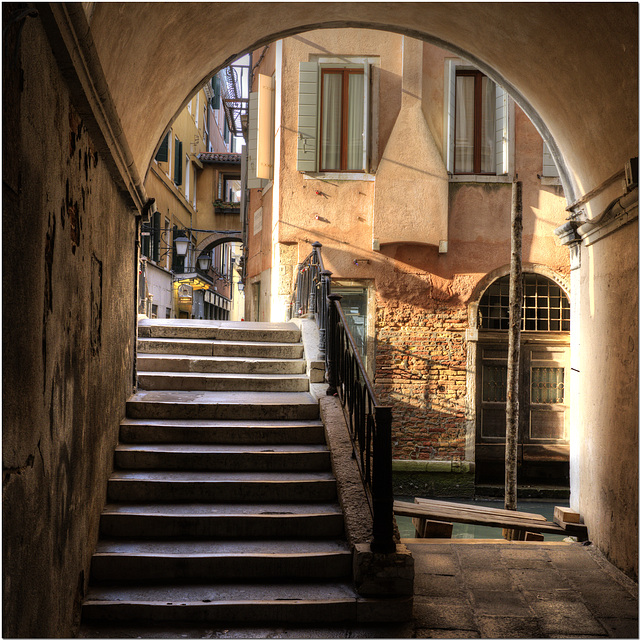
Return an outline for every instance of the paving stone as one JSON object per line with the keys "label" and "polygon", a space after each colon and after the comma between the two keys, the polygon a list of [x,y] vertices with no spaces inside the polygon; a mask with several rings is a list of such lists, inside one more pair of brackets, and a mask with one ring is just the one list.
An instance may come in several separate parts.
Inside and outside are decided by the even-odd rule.
{"label": "paving stone", "polygon": [[464,546],[462,545],[456,548],[456,551],[461,568],[465,570],[472,568],[476,568],[483,569],[489,567],[500,568],[505,566],[499,553],[497,546],[481,545],[476,545]]}
{"label": "paving stone", "polygon": [[456,575],[459,571],[459,566],[454,555],[443,553],[428,553],[423,556],[419,555],[419,561],[415,563],[415,571],[435,575]]}
{"label": "paving stone", "polygon": [[414,596],[414,619],[416,629],[445,629],[477,631],[472,608],[468,600],[462,600],[454,598],[430,598],[422,596]]}
{"label": "paving stone", "polygon": [[521,544],[514,548],[510,547],[500,547],[499,554],[504,563],[508,568],[515,569],[533,569],[546,570],[551,567],[551,561],[546,550],[523,548]]}
{"label": "paving stone", "polygon": [[501,590],[473,590],[473,596],[475,604],[474,610],[477,615],[519,617],[531,617],[533,613],[522,595],[519,591]]}
{"label": "paving stone", "polygon": [[478,632],[466,630],[430,629],[418,629],[414,638],[426,638],[459,639],[473,639],[482,637]]}
{"label": "paving stone", "polygon": [[605,576],[601,575],[599,580],[589,582],[582,580],[576,587],[589,609],[598,617],[607,617],[614,613],[617,618],[638,618],[638,600],[630,595],[624,588],[613,581],[606,581]]}
{"label": "paving stone", "polygon": [[539,601],[557,601],[578,602],[582,602],[582,599],[575,589],[571,587],[567,588],[555,588],[539,590],[531,589],[523,590],[523,593],[528,602]]}
{"label": "paving stone", "polygon": [[486,569],[470,569],[464,572],[463,577],[464,581],[468,587],[472,589],[493,590],[512,590],[514,586],[513,580],[507,571],[498,571],[488,568]]}
{"label": "paving stone", "polygon": [[449,597],[454,598],[462,596],[463,588],[460,578],[457,576],[425,574],[416,570],[414,581],[414,594],[418,595],[434,597]]}
{"label": "paving stone", "polygon": [[575,544],[569,545],[565,548],[561,547],[555,548],[550,555],[553,565],[560,570],[579,571],[596,570],[601,571],[598,565],[586,550],[582,546]]}
{"label": "paving stone", "polygon": [[537,617],[479,616],[477,618],[479,629],[483,638],[536,638],[543,637],[538,621]]}
{"label": "paving stone", "polygon": [[563,588],[568,588],[572,585],[557,571],[550,566],[543,570],[539,569],[510,569],[509,572],[514,582],[523,589],[528,590],[551,590]]}
{"label": "paving stone", "polygon": [[579,602],[553,601],[535,601],[530,604],[539,619],[542,630],[550,637],[555,637],[559,634],[565,634],[569,633],[579,635],[583,634],[606,635],[604,628],[589,611],[583,603]]}
{"label": "paving stone", "polygon": [[598,618],[598,622],[607,630],[609,637],[618,638],[639,638],[639,629],[637,616],[635,619],[627,618],[608,618]]}

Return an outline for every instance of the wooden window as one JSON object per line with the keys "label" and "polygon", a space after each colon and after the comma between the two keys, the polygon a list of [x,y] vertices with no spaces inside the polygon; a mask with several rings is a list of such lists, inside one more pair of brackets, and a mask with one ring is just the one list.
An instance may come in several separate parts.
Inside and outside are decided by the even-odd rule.
{"label": "wooden window", "polygon": [[174,183],[178,186],[182,184],[183,176],[183,170],[182,143],[176,136],[174,146],[175,151],[174,156],[175,161],[174,166]]}
{"label": "wooden window", "polygon": [[169,133],[167,133],[162,142],[154,159],[158,162],[167,162],[169,153]]}
{"label": "wooden window", "polygon": [[363,171],[364,125],[364,83],[365,79],[363,69],[330,69],[321,70],[320,135],[320,171]]}
{"label": "wooden window", "polygon": [[454,174],[496,174],[496,84],[479,71],[468,70],[456,70],[455,103]]}

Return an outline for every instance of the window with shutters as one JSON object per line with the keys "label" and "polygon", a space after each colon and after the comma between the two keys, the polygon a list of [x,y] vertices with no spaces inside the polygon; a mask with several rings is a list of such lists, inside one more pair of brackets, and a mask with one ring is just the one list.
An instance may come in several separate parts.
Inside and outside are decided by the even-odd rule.
{"label": "window with shutters", "polygon": [[543,143],[543,167],[542,176],[548,178],[559,178],[559,173],[548,146],[544,141]]}
{"label": "window with shutters", "polygon": [[164,163],[168,162],[169,156],[169,131],[162,141],[155,158],[156,162],[164,162]]}
{"label": "window with shutters", "polygon": [[379,63],[377,58],[352,58],[336,60],[330,58],[300,63],[299,73],[298,122],[298,142],[297,167],[299,171],[307,173],[368,173],[370,165],[370,136],[372,107],[371,103],[372,87],[372,68]]}
{"label": "window with shutters", "polygon": [[444,151],[447,170],[453,176],[477,176],[480,180],[509,175],[512,158],[511,152],[513,136],[511,132],[513,117],[510,117],[510,104],[506,92],[498,85],[480,71],[464,64],[459,59],[447,59],[445,66],[445,129]]}
{"label": "window with shutters", "polygon": [[183,165],[182,142],[175,136],[174,145],[174,170],[173,181],[176,186],[182,185],[183,177]]}

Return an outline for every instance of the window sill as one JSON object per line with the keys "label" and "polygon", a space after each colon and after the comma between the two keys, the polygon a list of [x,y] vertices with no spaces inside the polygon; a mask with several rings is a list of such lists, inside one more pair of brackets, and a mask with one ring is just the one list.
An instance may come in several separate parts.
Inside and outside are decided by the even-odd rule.
{"label": "window sill", "polygon": [[494,175],[450,175],[449,178],[450,183],[513,183],[513,178],[509,175],[502,175],[498,176]]}
{"label": "window sill", "polygon": [[540,176],[540,182],[541,186],[563,186],[559,177],[544,176]]}
{"label": "window sill", "polygon": [[356,173],[330,172],[303,172],[304,180],[329,180],[352,181],[375,181],[375,174],[366,173],[362,172]]}

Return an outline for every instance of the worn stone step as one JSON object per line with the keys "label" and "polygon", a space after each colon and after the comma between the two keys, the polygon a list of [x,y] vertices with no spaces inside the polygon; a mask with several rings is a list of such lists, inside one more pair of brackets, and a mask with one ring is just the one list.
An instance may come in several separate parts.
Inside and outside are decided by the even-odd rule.
{"label": "worn stone step", "polygon": [[319,580],[345,580],[350,577],[352,560],[350,549],[345,541],[323,540],[241,540],[225,541],[203,540],[189,541],[179,540],[143,541],[139,540],[109,541],[99,541],[92,559],[91,570],[92,580],[129,582],[144,580],[210,580],[213,575],[219,580]]}
{"label": "worn stone step", "polygon": [[208,356],[188,356],[177,354],[161,354],[140,353],[137,357],[137,371],[153,371],[201,373],[278,374],[306,374],[306,361],[301,359],[292,359]]}
{"label": "worn stone step", "polygon": [[233,322],[235,321],[163,319],[146,319],[138,321],[138,336],[145,338],[179,338],[265,342],[299,343],[301,336],[300,329],[292,323]]}
{"label": "worn stone step", "polygon": [[330,452],[325,445],[237,445],[185,444],[119,444],[115,452],[115,464],[117,468],[124,469],[202,470],[223,471],[321,471],[331,468]]}
{"label": "worn stone step", "polygon": [[169,338],[139,338],[137,342],[137,350],[139,354],[167,354],[218,357],[236,357],[263,358],[298,359],[303,357],[304,351],[302,343],[290,343],[220,340],[213,341],[209,340]]}
{"label": "worn stone step", "polygon": [[212,420],[317,420],[319,413],[317,401],[307,392],[219,392],[175,391],[139,391],[127,401],[127,417],[134,418]]}
{"label": "worn stone step", "polygon": [[111,476],[108,483],[108,497],[109,501],[124,502],[139,501],[143,502],[202,501],[231,502],[325,502],[336,498],[336,481],[330,472],[301,473],[237,472],[233,473],[215,472],[164,471],[116,471]]}
{"label": "worn stone step", "polygon": [[309,381],[307,375],[282,375],[226,373],[194,373],[143,371],[137,375],[139,389],[147,390],[228,391],[275,392],[303,392],[309,390]]}
{"label": "worn stone step", "polygon": [[192,622],[267,623],[289,624],[298,623],[312,624],[325,623],[329,620],[333,623],[356,620],[356,595],[350,584],[343,583],[239,584],[201,584],[194,583],[177,585],[170,584],[122,586],[95,586],[90,589],[82,607],[82,617],[84,621]]}
{"label": "worn stone step", "polygon": [[344,525],[341,507],[335,502],[315,503],[263,503],[259,504],[245,503],[226,504],[206,503],[187,503],[171,504],[150,502],[145,504],[125,503],[115,503],[107,504],[101,516],[100,525],[100,535],[115,537],[129,537],[162,538],[183,536],[193,538],[239,539],[280,538],[333,538],[343,535]]}
{"label": "worn stone step", "polygon": [[325,444],[324,427],[320,421],[308,420],[288,421],[226,420],[173,420],[125,418],[120,424],[120,441],[124,443],[171,443],[266,444]]}

